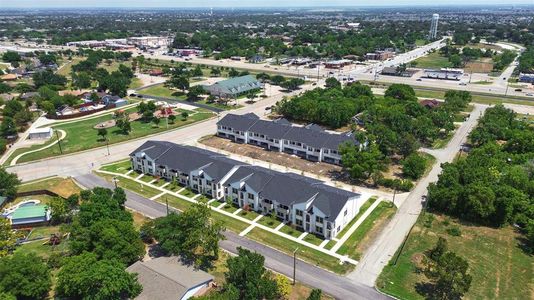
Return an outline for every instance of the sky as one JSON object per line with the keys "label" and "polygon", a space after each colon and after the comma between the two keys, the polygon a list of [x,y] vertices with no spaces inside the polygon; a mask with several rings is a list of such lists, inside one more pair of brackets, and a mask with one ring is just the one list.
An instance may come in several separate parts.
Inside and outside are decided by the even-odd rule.
{"label": "sky", "polygon": [[79,7],[122,7],[126,8],[141,7],[288,7],[335,6],[389,6],[428,5],[436,6],[457,5],[466,5],[529,4],[534,5],[534,0],[442,0],[438,1],[420,0],[293,0],[289,1],[285,0],[271,0],[267,1],[263,0],[0,0],[0,8],[33,8],[54,7],[58,8]]}

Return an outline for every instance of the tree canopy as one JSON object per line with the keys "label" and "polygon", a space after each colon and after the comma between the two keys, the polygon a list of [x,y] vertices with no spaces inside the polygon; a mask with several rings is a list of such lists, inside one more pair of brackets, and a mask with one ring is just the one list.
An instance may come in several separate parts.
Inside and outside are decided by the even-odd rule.
{"label": "tree canopy", "polygon": [[0,258],[0,290],[14,296],[18,299],[42,299],[46,298],[50,289],[52,284],[50,270],[40,257],[33,253],[24,253],[16,252],[15,254]]}

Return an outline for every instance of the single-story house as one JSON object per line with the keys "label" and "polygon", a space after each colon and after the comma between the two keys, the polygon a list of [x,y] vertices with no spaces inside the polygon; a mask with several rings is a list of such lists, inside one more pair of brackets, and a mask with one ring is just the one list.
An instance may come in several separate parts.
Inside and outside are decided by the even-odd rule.
{"label": "single-story house", "polygon": [[53,133],[53,129],[50,127],[45,127],[41,128],[35,128],[30,130],[29,132],[28,139],[34,140],[35,139],[49,139],[52,137]]}
{"label": "single-story house", "polygon": [[214,278],[213,276],[201,270],[196,269],[193,267],[182,264],[178,257],[159,257],[144,262],[138,261],[126,269],[130,273],[136,273],[138,281],[143,287],[142,293],[135,298],[137,300],[185,300],[196,296],[200,296],[210,289],[210,285]]}
{"label": "single-story house", "polygon": [[17,227],[32,226],[41,225],[47,223],[51,218],[51,211],[47,205],[30,205],[28,206],[21,206],[16,209],[10,216],[11,223],[12,227]]}
{"label": "single-story house", "polygon": [[120,107],[124,106],[128,104],[128,100],[122,98],[118,96],[116,96],[106,95],[101,98],[102,103],[107,106],[111,106]]}
{"label": "single-story house", "polygon": [[151,76],[160,76],[164,75],[164,74],[163,70],[159,69],[154,69],[150,71],[149,74]]}
{"label": "single-story house", "polygon": [[256,90],[260,90],[264,85],[259,81],[252,75],[247,75],[245,76],[235,77],[217,82],[209,86],[204,86],[204,88],[210,95],[217,96],[223,98],[236,98],[247,93],[248,92]]}
{"label": "single-story house", "polygon": [[431,109],[435,108],[441,105],[443,103],[433,99],[434,100],[428,99],[427,99],[419,102],[421,106]]}

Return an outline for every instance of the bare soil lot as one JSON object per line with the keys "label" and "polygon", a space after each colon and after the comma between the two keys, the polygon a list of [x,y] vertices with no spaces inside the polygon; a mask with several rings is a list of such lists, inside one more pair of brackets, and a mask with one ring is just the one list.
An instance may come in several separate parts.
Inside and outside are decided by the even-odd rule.
{"label": "bare soil lot", "polygon": [[226,139],[215,136],[203,138],[200,142],[208,146],[230,152],[239,155],[244,156],[287,167],[324,176],[331,176],[331,174],[340,172],[342,167],[326,163],[308,161],[293,155],[266,150],[260,147],[246,144],[238,144]]}

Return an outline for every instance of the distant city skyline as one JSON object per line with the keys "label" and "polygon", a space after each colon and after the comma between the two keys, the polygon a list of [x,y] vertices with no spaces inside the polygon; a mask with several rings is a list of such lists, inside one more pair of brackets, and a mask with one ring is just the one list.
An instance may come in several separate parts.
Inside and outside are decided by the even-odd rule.
{"label": "distant city skyline", "polygon": [[170,0],[154,0],[150,1],[132,0],[94,0],[90,1],[84,0],[20,0],[14,1],[0,0],[0,7],[7,8],[44,8],[49,7],[58,8],[81,7],[106,7],[129,8],[140,8],[145,7],[149,8],[162,7],[238,7],[324,7],[347,6],[407,6],[411,5],[424,6],[451,6],[456,5],[460,6],[473,5],[534,5],[534,0],[513,0],[509,1],[499,0],[443,0],[438,3],[434,2],[429,3],[428,0],[361,0],[357,1],[351,0],[333,0],[329,1],[319,0],[295,0],[291,1],[279,0],[264,1],[256,0],[180,0],[176,1]]}

